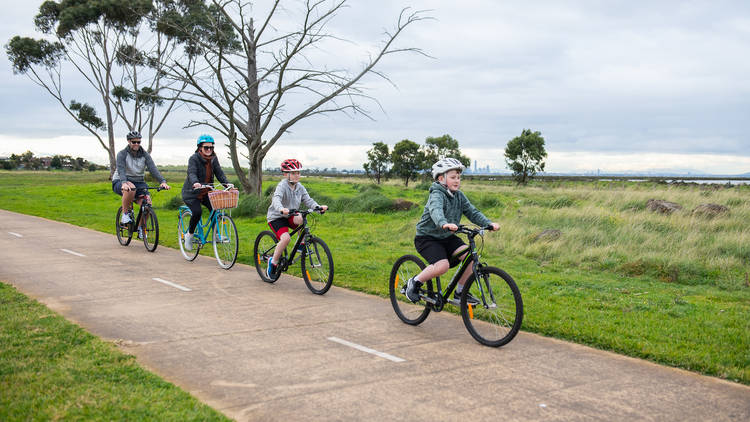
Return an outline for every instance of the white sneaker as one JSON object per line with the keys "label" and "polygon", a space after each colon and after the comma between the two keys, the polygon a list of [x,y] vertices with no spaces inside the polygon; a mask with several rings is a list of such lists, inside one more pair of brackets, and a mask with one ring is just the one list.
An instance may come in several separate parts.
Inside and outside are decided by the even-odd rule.
{"label": "white sneaker", "polygon": [[192,249],[192,242],[193,234],[187,233],[186,233],[184,237],[184,246],[186,250],[191,251]]}
{"label": "white sneaker", "polygon": [[121,216],[121,224],[127,224],[131,222],[132,221],[130,217],[129,213],[123,213]]}

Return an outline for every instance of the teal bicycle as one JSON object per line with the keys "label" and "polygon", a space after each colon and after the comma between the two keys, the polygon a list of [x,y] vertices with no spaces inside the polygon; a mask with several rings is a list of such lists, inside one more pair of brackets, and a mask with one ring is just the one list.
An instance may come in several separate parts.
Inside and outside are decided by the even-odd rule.
{"label": "teal bicycle", "polygon": [[209,243],[213,245],[214,253],[220,267],[224,269],[230,269],[236,262],[238,251],[238,234],[236,226],[233,220],[226,210],[236,207],[239,194],[237,190],[229,187],[222,189],[216,189],[211,185],[203,185],[197,189],[210,188],[209,199],[213,209],[207,218],[203,216],[197,225],[194,233],[192,250],[186,250],[184,243],[184,238],[188,230],[192,213],[188,207],[184,205],[179,208],[178,215],[178,241],[182,255],[189,261],[195,260],[199,253],[201,248]]}

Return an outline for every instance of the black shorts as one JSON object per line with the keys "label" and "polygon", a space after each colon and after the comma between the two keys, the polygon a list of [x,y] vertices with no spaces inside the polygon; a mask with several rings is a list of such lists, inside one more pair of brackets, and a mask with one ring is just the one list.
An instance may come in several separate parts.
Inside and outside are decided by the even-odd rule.
{"label": "black shorts", "polygon": [[[142,182],[130,182],[135,185],[136,189],[135,198],[138,198],[149,195],[148,188],[147,190],[148,184],[144,181]],[[121,196],[122,196],[122,181],[118,179],[118,180],[112,182],[112,188],[113,192]]]}
{"label": "black shorts", "polygon": [[294,229],[298,227],[293,221],[294,216],[290,215],[289,217],[283,217],[267,222],[279,240],[281,236],[284,232],[288,233],[290,229]]}
{"label": "black shorts", "polygon": [[460,255],[454,256],[455,251],[466,244],[455,234],[443,239],[439,239],[428,236],[417,236],[414,240],[415,247],[420,255],[427,260],[429,264],[433,264],[443,259],[448,259],[451,268],[457,266],[460,262]]}

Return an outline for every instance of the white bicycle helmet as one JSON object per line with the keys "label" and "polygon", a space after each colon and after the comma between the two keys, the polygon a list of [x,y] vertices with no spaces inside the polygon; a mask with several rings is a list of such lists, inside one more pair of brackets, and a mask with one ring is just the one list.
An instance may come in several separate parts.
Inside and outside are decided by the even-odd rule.
{"label": "white bicycle helmet", "polygon": [[439,160],[432,166],[432,175],[434,180],[437,180],[438,176],[447,172],[451,170],[457,170],[462,171],[465,167],[461,162],[454,158],[447,157]]}

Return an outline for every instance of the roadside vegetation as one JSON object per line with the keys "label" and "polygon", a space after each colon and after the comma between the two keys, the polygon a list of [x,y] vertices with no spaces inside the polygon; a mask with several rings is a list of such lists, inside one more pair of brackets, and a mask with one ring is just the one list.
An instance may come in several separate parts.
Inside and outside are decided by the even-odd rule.
{"label": "roadside vegetation", "polygon": [[123,354],[113,345],[99,339],[33,300],[21,294],[8,284],[0,283],[0,421],[31,420],[76,420],[99,421],[126,420],[229,421],[229,419],[172,384],[141,368],[132,355]]}
{"label": "roadside vegetation", "polygon": [[[482,259],[508,271],[517,281],[524,297],[525,313],[523,330],[564,339],[750,385],[750,227],[750,186],[667,185],[649,182],[604,181],[533,181],[522,188],[509,181],[465,181],[462,188],[477,207],[502,226],[499,232],[486,235]],[[395,180],[376,185],[364,179],[303,178],[303,182],[315,199],[332,207],[328,214],[313,217],[315,231],[332,249],[336,266],[335,285],[386,297],[387,279],[393,261],[402,254],[413,253],[413,233],[427,194],[428,183],[416,183],[407,187]],[[111,191],[106,172],[80,173],[60,177],[53,172],[0,172],[0,206],[5,209],[62,221],[111,233],[119,200]],[[252,247],[256,234],[266,229],[265,214],[268,199],[242,196],[240,207],[233,211],[241,238],[239,263],[252,264]],[[161,229],[160,246],[176,247],[176,208],[184,173],[168,170],[165,175],[174,189],[153,195]],[[645,205],[650,198],[678,202],[683,208],[669,215],[651,211]],[[715,216],[691,212],[704,202],[727,206],[729,211]],[[265,179],[266,196],[279,177]],[[113,254],[120,247],[113,237]]]}

